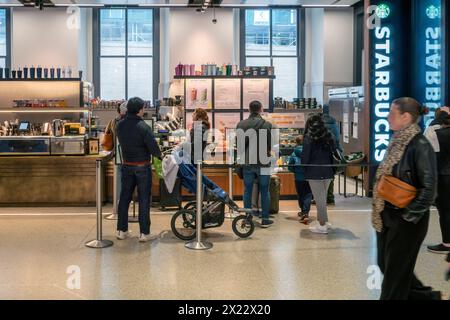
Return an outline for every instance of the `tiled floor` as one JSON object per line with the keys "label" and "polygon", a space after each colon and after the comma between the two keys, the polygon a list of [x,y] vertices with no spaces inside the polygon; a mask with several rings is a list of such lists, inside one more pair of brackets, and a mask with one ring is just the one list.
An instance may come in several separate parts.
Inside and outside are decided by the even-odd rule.
{"label": "tiled floor", "polygon": [[[314,235],[296,220],[296,201],[283,201],[280,205],[282,212],[275,216],[275,225],[268,229],[257,228],[253,236],[247,240],[238,239],[231,230],[231,220],[227,219],[222,227],[205,232],[206,238],[215,245],[212,249],[205,251],[192,251],[184,247],[184,242],[175,238],[170,230],[171,214],[152,211],[152,231],[159,234],[159,238],[151,243],[139,244],[136,238],[120,241],[114,239],[115,221],[104,220],[104,238],[114,240],[113,247],[102,249],[89,249],[84,246],[85,241],[95,238],[95,208],[0,208],[0,299],[377,299],[380,291],[367,289],[368,268],[375,263],[376,256],[374,232],[370,224],[370,199],[337,197],[337,205],[330,208],[330,219],[335,229],[328,235]],[[426,252],[425,245],[437,242],[440,236],[436,211],[433,211],[429,232],[418,261],[417,274],[426,283],[446,293],[450,293],[450,284],[444,281],[443,276],[446,265],[443,256]],[[80,267],[80,289],[74,288],[74,274],[66,272],[70,266]],[[132,224],[130,229],[138,234],[138,225]],[[104,212],[111,212],[111,207],[105,207]]]}

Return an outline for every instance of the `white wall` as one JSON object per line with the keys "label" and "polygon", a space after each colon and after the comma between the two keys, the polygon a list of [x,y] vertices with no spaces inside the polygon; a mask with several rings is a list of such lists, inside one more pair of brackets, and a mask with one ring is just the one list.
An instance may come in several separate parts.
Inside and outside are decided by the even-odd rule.
{"label": "white wall", "polygon": [[325,60],[324,68],[325,82],[353,82],[353,55],[354,35],[353,31],[354,27],[354,20],[353,9],[344,10],[328,9],[325,11],[324,30],[324,54]]}
{"label": "white wall", "polygon": [[12,54],[11,58],[12,68],[17,68],[31,65],[44,67],[59,66],[71,66],[74,71],[73,76],[78,76],[78,69],[83,70],[84,74],[83,78],[89,81],[92,79],[92,31],[91,27],[92,23],[92,16],[91,9],[81,9],[79,17],[79,28],[68,26],[74,17],[66,13],[67,8],[54,8],[40,11],[33,8],[12,8]]}
{"label": "white wall", "polygon": [[306,52],[305,60],[306,64],[304,93],[305,97],[316,97],[321,104],[328,101],[328,89],[338,87],[342,87],[351,86],[353,82],[353,70],[354,66],[353,51],[353,8],[345,9],[306,9],[305,18],[306,38],[305,36]]}
{"label": "white wall", "polygon": [[198,13],[193,9],[178,9],[170,9],[170,24],[169,28],[170,40],[170,61],[169,68],[171,77],[173,76],[175,67],[179,63],[202,65],[209,62],[214,62],[218,64],[229,63],[236,63],[234,51],[234,18],[233,9],[216,9],[216,14],[217,24],[212,24],[212,9],[203,14]]}

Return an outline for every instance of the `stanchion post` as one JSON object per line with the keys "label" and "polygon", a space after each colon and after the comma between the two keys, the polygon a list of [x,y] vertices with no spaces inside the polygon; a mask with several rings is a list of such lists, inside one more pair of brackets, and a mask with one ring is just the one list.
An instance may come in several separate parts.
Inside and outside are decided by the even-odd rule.
{"label": "stanchion post", "polygon": [[197,250],[204,250],[209,249],[213,247],[212,243],[208,242],[202,241],[202,207],[203,201],[202,192],[203,188],[202,183],[202,173],[201,162],[197,162],[197,189],[196,200],[197,204],[196,223],[196,240],[186,243],[186,247],[190,249]]}
{"label": "stanchion post", "polygon": [[90,241],[85,244],[87,247],[94,248],[103,248],[112,246],[113,242],[109,240],[103,240],[102,237],[102,183],[101,179],[102,175],[102,160],[97,158],[96,163],[96,194],[97,226],[97,233],[96,231],[97,236],[95,240]]}
{"label": "stanchion post", "polygon": [[119,167],[118,165],[114,163],[113,166],[113,209],[112,214],[106,217],[105,219],[110,220],[117,220],[118,218],[118,173]]}

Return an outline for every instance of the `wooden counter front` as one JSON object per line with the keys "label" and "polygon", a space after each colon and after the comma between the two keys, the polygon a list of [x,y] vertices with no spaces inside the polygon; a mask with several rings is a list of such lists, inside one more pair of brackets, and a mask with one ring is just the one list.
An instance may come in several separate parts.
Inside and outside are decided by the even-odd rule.
{"label": "wooden counter front", "polygon": [[96,199],[96,166],[95,162],[97,157],[93,156],[31,156],[29,157],[0,157],[0,206],[94,206]]}
{"label": "wooden counter front", "polygon": [[[280,177],[281,186],[280,195],[284,198],[292,198],[297,196],[295,185],[294,176],[291,172],[283,172],[276,175]],[[204,174],[218,185],[224,190],[228,193],[229,189],[228,169],[205,169]],[[233,176],[233,195],[239,198],[243,196],[244,187],[243,182],[235,173]],[[153,172],[153,178],[152,195],[158,198],[159,194],[159,180]],[[183,188],[182,193],[183,196],[194,196],[191,194],[184,189]]]}

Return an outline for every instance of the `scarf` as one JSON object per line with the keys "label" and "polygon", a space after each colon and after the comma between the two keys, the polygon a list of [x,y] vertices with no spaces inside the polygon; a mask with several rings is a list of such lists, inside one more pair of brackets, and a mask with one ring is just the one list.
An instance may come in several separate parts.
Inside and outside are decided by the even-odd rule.
{"label": "scarf", "polygon": [[420,127],[416,124],[412,124],[407,127],[396,132],[393,136],[384,159],[376,171],[375,182],[373,192],[372,217],[372,224],[377,232],[381,232],[383,228],[383,223],[381,215],[385,205],[385,201],[378,196],[377,192],[378,182],[383,175],[392,175],[393,168],[402,158],[407,146],[415,136],[421,132]]}

